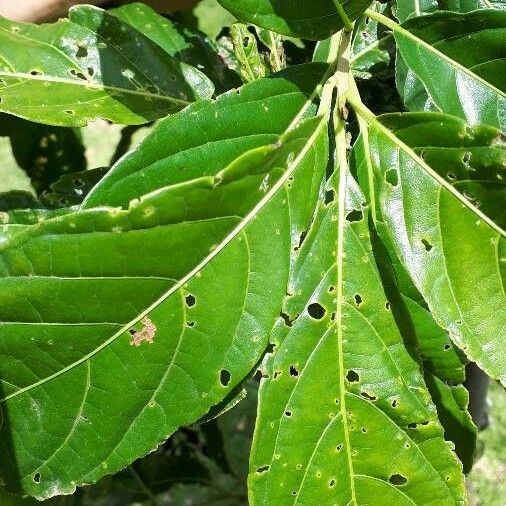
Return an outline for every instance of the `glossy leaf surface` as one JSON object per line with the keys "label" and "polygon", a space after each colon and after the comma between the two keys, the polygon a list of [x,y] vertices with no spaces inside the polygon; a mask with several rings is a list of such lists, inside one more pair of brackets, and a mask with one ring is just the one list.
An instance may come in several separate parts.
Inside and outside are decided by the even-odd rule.
{"label": "glossy leaf surface", "polygon": [[[234,115],[227,107],[232,98],[255,96],[259,116],[286,109],[285,98],[290,97],[292,115],[277,133],[269,132],[257,146],[246,142],[266,121],[251,123],[241,139],[235,131],[235,153],[227,152],[227,138],[221,140],[224,150],[223,164],[206,174],[206,150],[194,152],[191,166],[201,170],[174,181],[161,179],[150,193],[120,208],[102,207],[78,211],[32,225],[7,226],[2,229],[0,259],[0,309],[2,404],[1,473],[9,488],[42,498],[73,492],[77,485],[96,481],[100,476],[118,471],[165,440],[177,427],[195,422],[226,397],[260,359],[285,290],[292,234],[290,207],[284,184],[296,171],[308,186],[315,185],[313,171],[317,160],[326,159],[326,121],[318,116],[299,122],[308,111],[326,67],[319,65],[300,68],[244,89],[241,95],[234,94],[206,104],[211,118]],[[202,136],[205,116],[188,109],[166,121],[182,119],[190,131]],[[162,124],[145,141],[165,146],[159,139],[172,132],[168,123]],[[297,202],[296,216],[310,213],[314,201]],[[269,97],[259,101],[255,88],[269,90]],[[94,198],[108,193],[98,187]],[[263,241],[267,234],[277,238],[274,242]],[[77,448],[88,449],[76,460]],[[142,146],[131,156],[142,156]],[[149,156],[164,157],[150,151]]]}
{"label": "glossy leaf surface", "polygon": [[141,33],[102,10],[88,5],[71,9],[70,19],[39,26],[0,19],[0,110],[34,121],[63,126],[81,126],[96,118],[104,118],[118,123],[137,124],[159,118],[182,109],[192,101],[213,95],[213,86],[207,77],[194,67],[177,61]]}
{"label": "glossy leaf surface", "polygon": [[297,37],[319,40],[325,39],[345,26],[345,22],[340,11],[343,11],[349,20],[355,20],[370,4],[370,0],[348,0],[341,3],[337,0],[309,0],[305,1],[293,0],[218,0],[221,4],[242,22],[254,24],[281,34]]}
{"label": "glossy leaf surface", "polygon": [[[250,482],[252,505],[350,504],[367,504],[375,496],[391,504],[464,504],[464,488],[459,464],[443,437],[443,431],[419,370],[418,356],[410,354],[388,305],[369,235],[368,210],[364,198],[344,163],[328,182],[322,181],[323,190],[314,219],[306,223],[304,239],[292,255],[292,266],[282,317],[278,321],[272,336],[277,351],[266,362],[260,392],[258,419],[251,460]],[[336,147],[343,154],[344,145]]]}
{"label": "glossy leaf surface", "polygon": [[[362,111],[362,133],[364,137],[367,175],[363,177],[374,195],[376,217],[384,223],[396,251],[419,291],[425,299],[436,321],[449,332],[454,343],[493,377],[506,382],[506,355],[504,344],[506,329],[506,314],[496,308],[506,307],[506,301],[503,286],[505,276],[504,265],[506,238],[501,228],[485,215],[468,199],[459,193],[406,144],[372,115]],[[426,125],[422,119],[419,126],[421,133]],[[454,119],[448,118],[450,133]],[[447,145],[461,144],[461,139]]]}
{"label": "glossy leaf surface", "polygon": [[482,123],[504,129],[506,113],[506,55],[503,42],[506,36],[506,11],[484,10],[466,14],[448,13],[442,12],[409,20],[401,26],[392,26],[401,59],[398,63],[397,85],[409,110],[436,109],[465,119],[471,125]]}

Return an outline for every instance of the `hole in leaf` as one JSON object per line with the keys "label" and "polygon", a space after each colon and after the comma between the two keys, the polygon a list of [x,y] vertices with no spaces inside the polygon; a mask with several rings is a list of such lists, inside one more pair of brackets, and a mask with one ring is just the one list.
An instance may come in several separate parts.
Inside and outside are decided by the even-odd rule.
{"label": "hole in leaf", "polygon": [[275,351],[276,347],[277,346],[273,343],[268,343],[267,347],[266,348],[266,352],[267,354],[271,354]]}
{"label": "hole in leaf", "polygon": [[452,181],[456,179],[456,175],[453,173],[452,172],[448,172],[447,174],[447,178]]}
{"label": "hole in leaf", "polygon": [[342,450],[343,446],[343,444],[338,444],[336,447],[336,451],[340,452]]}
{"label": "hole in leaf", "polygon": [[361,396],[371,401],[376,401],[377,399],[377,397],[366,392],[361,392]]}
{"label": "hole in leaf", "polygon": [[188,327],[193,327],[195,326],[195,322],[193,321],[188,321],[187,324]]}
{"label": "hole in leaf", "polygon": [[471,152],[465,152],[462,159],[463,163],[467,165],[470,162],[471,158]]}
{"label": "hole in leaf", "polygon": [[293,322],[297,319],[298,315],[297,315],[293,318],[289,317],[291,316],[284,312],[280,312],[280,317],[283,319],[286,326],[291,327],[293,326]]}
{"label": "hole in leaf", "polygon": [[410,423],[408,424],[408,428],[412,429],[416,429],[417,427],[417,423],[415,422]]}
{"label": "hole in leaf", "polygon": [[451,345],[449,344],[445,344],[444,347],[444,351],[449,351],[451,349]]}
{"label": "hole in leaf", "polygon": [[77,71],[74,69],[70,69],[70,74],[82,80],[87,80],[86,76],[81,72]]}
{"label": "hole in leaf", "polygon": [[318,303],[311,303],[308,307],[308,314],[309,314],[311,318],[318,320],[322,319],[325,316],[326,312],[325,308],[320,304]]}
{"label": "hole in leaf", "polygon": [[357,307],[361,305],[363,301],[362,296],[361,298],[360,294],[356,294],[354,297]]}
{"label": "hole in leaf", "polygon": [[385,174],[385,178],[386,182],[390,184],[391,186],[396,187],[398,184],[398,174],[396,170],[394,169],[389,169]]}
{"label": "hole in leaf", "polygon": [[270,467],[269,465],[264,465],[266,466],[262,466],[258,468],[257,468],[256,472],[259,474],[269,471]]}
{"label": "hole in leaf", "polygon": [[351,383],[357,382],[360,380],[360,376],[359,375],[356,371],[352,370],[349,370],[346,375],[346,379]]}
{"label": "hole in leaf", "polygon": [[391,406],[394,408],[396,408],[398,404],[398,402],[395,398],[391,403]]}
{"label": "hole in leaf", "polygon": [[133,336],[134,335],[135,335],[137,331],[134,329],[130,329],[129,332],[129,334]]}
{"label": "hole in leaf", "polygon": [[335,290],[335,287],[334,286],[330,286],[328,289],[328,292],[331,293]]}
{"label": "hole in leaf", "polygon": [[336,482],[336,480],[335,479],[331,479],[329,482],[329,488],[333,488],[335,486]]}
{"label": "hole in leaf", "polygon": [[433,249],[433,245],[426,239],[422,239],[421,241],[423,245],[424,246],[426,251],[429,252]]}
{"label": "hole in leaf", "polygon": [[290,417],[292,416],[292,412],[290,411],[286,411],[285,414],[286,417]]}
{"label": "hole in leaf", "polygon": [[361,432],[365,434],[367,433],[367,428],[363,427],[361,427]]}
{"label": "hole in leaf", "polygon": [[188,294],[185,298],[186,303],[188,307],[193,307],[196,303],[196,299],[194,295],[190,294]]}
{"label": "hole in leaf", "polygon": [[300,234],[298,246],[294,247],[294,251],[295,251],[299,250],[303,243],[307,235],[307,231],[305,230]]}
{"label": "hole in leaf", "polygon": [[96,70],[92,67],[88,67],[87,70],[89,75],[92,76],[94,75],[95,71]]}
{"label": "hole in leaf", "polygon": [[294,365],[291,365],[289,371],[291,376],[293,377],[297,377],[299,375],[299,371],[297,369]]}
{"label": "hole in leaf", "polygon": [[38,473],[35,473],[33,477],[33,481],[38,484],[39,482],[40,484],[41,478],[41,474],[37,472]]}
{"label": "hole in leaf", "polygon": [[363,218],[363,212],[359,210],[354,210],[347,214],[346,219],[349,222],[357,222],[362,220]]}
{"label": "hole in leaf", "polygon": [[30,75],[34,76],[38,76],[42,75],[42,72],[41,72],[37,70],[32,70],[31,72],[30,70]]}
{"label": "hole in leaf", "polygon": [[327,190],[325,194],[325,199],[324,201],[326,205],[330,204],[331,203],[335,200],[335,191],[333,190]]}
{"label": "hole in leaf", "polygon": [[228,370],[224,369],[223,368],[220,372],[220,383],[225,387],[229,385],[231,378],[231,374]]}
{"label": "hole in leaf", "polygon": [[64,113],[70,115],[74,115],[75,113],[75,111],[71,110],[65,110]]}
{"label": "hole in leaf", "polygon": [[277,377],[279,377],[282,373],[282,371],[274,371],[273,379],[277,379]]}
{"label": "hole in leaf", "polygon": [[402,475],[398,474],[394,474],[389,477],[389,482],[397,486],[403,485],[407,483],[407,478]]}
{"label": "hole in leaf", "polygon": [[385,304],[385,306],[386,310],[390,310],[391,306],[390,302],[388,300]]}
{"label": "hole in leaf", "polygon": [[86,47],[81,45],[79,45],[76,53],[76,57],[80,58],[84,58],[88,56],[88,52]]}

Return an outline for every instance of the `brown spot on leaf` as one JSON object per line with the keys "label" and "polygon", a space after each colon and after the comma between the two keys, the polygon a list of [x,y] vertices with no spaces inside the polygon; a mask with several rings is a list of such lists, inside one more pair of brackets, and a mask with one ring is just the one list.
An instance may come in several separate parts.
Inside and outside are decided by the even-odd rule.
{"label": "brown spot on leaf", "polygon": [[142,321],[143,327],[140,331],[135,331],[132,335],[131,339],[130,344],[137,347],[141,345],[144,341],[150,344],[154,343],[154,337],[158,328],[155,325],[150,319],[149,317],[144,317]]}

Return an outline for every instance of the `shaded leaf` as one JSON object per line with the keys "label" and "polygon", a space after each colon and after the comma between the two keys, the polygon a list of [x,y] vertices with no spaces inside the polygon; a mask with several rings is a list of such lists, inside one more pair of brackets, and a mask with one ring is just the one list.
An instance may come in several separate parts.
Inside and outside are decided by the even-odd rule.
{"label": "shaded leaf", "polygon": [[203,33],[197,30],[193,31],[185,26],[179,24],[173,20],[163,17],[147,5],[135,2],[109,11],[109,12],[132,26],[162,48],[170,55],[176,59],[198,68],[215,84],[216,90],[220,94],[231,88],[241,84],[236,73],[229,70],[219,55],[217,46]]}
{"label": "shaded leaf", "polygon": [[302,2],[298,0],[219,0],[220,3],[242,22],[251,23],[284,35],[315,40],[325,39],[342,28],[348,23],[358,17],[370,4],[370,0],[352,0],[341,3],[336,0],[312,0]]}
{"label": "shaded leaf", "polygon": [[135,124],[143,123],[180,110],[192,101],[210,97],[213,92],[212,83],[197,69],[175,60],[141,33],[102,10],[91,6],[80,6],[70,9],[70,19],[39,26],[0,19],[0,110],[28,119],[49,124],[69,126],[81,126],[96,118],[104,118],[118,123]]}
{"label": "shaded leaf", "polygon": [[78,131],[70,128],[66,128],[42,125],[4,114],[0,118],[0,136],[8,136],[10,140],[13,154],[17,163],[27,174],[30,178],[32,185],[38,194],[49,189],[50,185],[64,173],[83,171],[86,167],[86,160],[84,156],[84,148]]}

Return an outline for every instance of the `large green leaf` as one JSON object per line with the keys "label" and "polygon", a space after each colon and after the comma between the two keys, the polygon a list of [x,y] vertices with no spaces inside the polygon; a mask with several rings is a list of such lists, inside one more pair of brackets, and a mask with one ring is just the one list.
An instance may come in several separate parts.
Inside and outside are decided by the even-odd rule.
{"label": "large green leaf", "polygon": [[368,207],[346,164],[346,141],[343,131],[337,139],[339,169],[328,182],[323,181],[321,196],[314,219],[305,222],[306,233],[300,247],[292,253],[292,266],[282,317],[278,321],[272,337],[276,350],[264,367],[259,400],[259,412],[251,460],[250,483],[252,505],[353,504],[369,504],[372,498],[381,497],[382,504],[409,505],[465,504],[465,493],[459,464],[445,440],[434,406],[426,389],[417,356],[411,352],[395,322],[377,267],[369,234]]}
{"label": "large green leaf", "polygon": [[119,123],[139,124],[176,112],[195,100],[211,97],[214,87],[205,75],[195,68],[176,60],[140,32],[103,10],[90,6],[72,7],[69,20],[62,20],[52,24],[38,26],[24,23],[16,23],[0,17],[0,110],[35,121],[56,125],[81,126],[96,118],[103,118]]}
{"label": "large green leaf", "polygon": [[[436,321],[449,332],[452,339],[466,354],[491,376],[506,383],[506,313],[502,310],[506,305],[506,296],[504,292],[506,240],[504,231],[433,169],[405,143],[352,97],[351,102],[359,114],[365,150],[367,175],[363,179],[367,181],[373,199],[376,218],[384,223],[396,252],[428,305]],[[454,119],[441,116],[441,121],[448,124],[448,132],[455,131]],[[444,146],[449,147],[461,144],[462,140],[447,144],[441,139]],[[431,123],[421,120],[420,133]],[[481,131],[468,129],[467,134]]]}
{"label": "large green leaf", "polygon": [[503,42],[506,36],[506,11],[484,10],[466,14],[448,13],[441,12],[408,20],[401,26],[387,20],[387,24],[393,29],[399,52],[397,83],[408,109],[413,110],[434,109],[460,117],[472,125],[483,123],[504,129],[506,113],[506,54]]}
{"label": "large green leaf", "polygon": [[341,4],[340,0],[308,0],[304,1],[296,0],[219,0],[219,2],[240,20],[246,23],[251,23],[284,35],[319,40],[325,39],[348,24],[359,16],[371,4],[371,0],[345,0]]}
{"label": "large green leaf", "polygon": [[[3,393],[0,471],[9,488],[43,498],[72,492],[78,484],[93,482],[128,465],[133,459],[152,450],[178,427],[198,420],[228,395],[256,364],[266,347],[268,331],[276,318],[286,286],[292,238],[297,232],[293,219],[310,214],[315,202],[290,195],[290,179],[296,175],[309,187],[317,188],[321,175],[313,170],[318,161],[327,158],[326,118],[311,116],[311,106],[326,66],[312,64],[246,87],[240,95],[232,94],[204,105],[206,115],[191,107],[162,123],[139,148],[110,174],[92,195],[95,200],[109,196],[116,206],[121,198],[108,184],[127,167],[138,180],[155,178],[149,193],[129,203],[130,195],[125,195],[124,209],[109,207],[106,199],[99,207],[71,213],[30,226],[17,226],[0,234],[0,374]],[[196,147],[186,167],[194,168],[171,179],[171,157],[163,153],[170,138],[178,153],[177,135]],[[223,155],[221,163],[212,165],[206,145],[214,148],[221,143]],[[218,127],[220,115],[231,128],[226,132],[205,131],[211,117]],[[254,119],[238,129],[233,118],[249,109]],[[168,160],[153,173],[146,169],[148,159]],[[281,120],[275,128],[267,119],[273,114]],[[262,143],[251,143],[250,139],[262,139]],[[159,146],[158,152],[145,148]]]}
{"label": "large green leaf", "polygon": [[241,82],[237,74],[229,70],[219,55],[216,45],[203,33],[197,30],[193,31],[188,28],[162,16],[145,4],[135,2],[109,11],[109,12],[135,28],[165,50],[168,54],[181,61],[196,67],[211,79],[215,85],[217,92],[221,93],[235,86],[239,86]]}
{"label": "large green leaf", "polygon": [[498,129],[483,125],[470,127],[461,119],[437,113],[413,113],[409,114],[389,114],[381,116],[381,122],[395,133],[397,137],[409,146],[430,166],[478,208],[503,229],[506,229],[506,142],[504,136]]}

